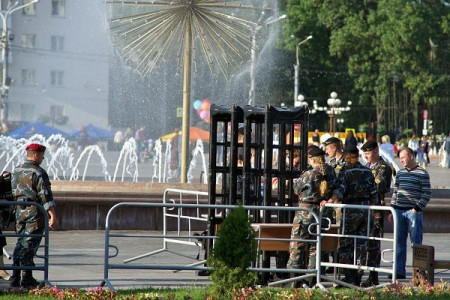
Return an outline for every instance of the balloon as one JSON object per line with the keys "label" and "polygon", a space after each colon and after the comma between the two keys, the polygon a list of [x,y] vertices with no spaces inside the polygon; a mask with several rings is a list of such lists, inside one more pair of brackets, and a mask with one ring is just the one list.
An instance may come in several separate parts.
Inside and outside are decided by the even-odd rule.
{"label": "balloon", "polygon": [[202,101],[200,100],[196,100],[195,102],[194,100],[193,107],[198,110],[199,109],[202,107]]}
{"label": "balloon", "polygon": [[206,100],[204,100],[201,105],[201,108],[205,111],[209,111],[210,105],[210,103],[205,101]]}
{"label": "balloon", "polygon": [[204,110],[200,109],[196,109],[197,114],[201,115],[199,114]]}
{"label": "balloon", "polygon": [[210,104],[211,104],[210,100],[207,98],[206,98],[202,101],[207,103]]}
{"label": "balloon", "polygon": [[203,119],[205,119],[209,117],[209,112],[207,111],[202,111],[200,114],[200,118]]}

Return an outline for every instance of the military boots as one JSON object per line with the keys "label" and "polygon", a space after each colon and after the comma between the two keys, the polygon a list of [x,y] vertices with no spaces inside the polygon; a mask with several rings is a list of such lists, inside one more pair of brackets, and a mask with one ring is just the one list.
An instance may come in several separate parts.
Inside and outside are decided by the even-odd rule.
{"label": "military boots", "polygon": [[372,271],[371,270],[369,276],[367,280],[360,285],[363,287],[369,287],[379,285],[379,283],[378,272]]}
{"label": "military boots", "polygon": [[22,279],[20,283],[20,286],[25,289],[33,289],[39,286],[40,283],[32,276],[32,271],[30,270],[23,270],[22,273]]}
{"label": "military boots", "polygon": [[20,287],[21,275],[20,277],[21,271],[19,270],[13,270],[13,273],[10,279],[10,287],[13,288],[18,288]]}

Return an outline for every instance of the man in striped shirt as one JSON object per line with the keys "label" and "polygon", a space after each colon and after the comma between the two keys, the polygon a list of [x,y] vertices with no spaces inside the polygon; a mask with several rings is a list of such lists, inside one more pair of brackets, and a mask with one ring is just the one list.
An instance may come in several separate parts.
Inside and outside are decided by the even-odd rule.
{"label": "man in striped shirt", "polygon": [[[398,222],[397,253],[397,266],[396,275],[397,279],[402,279],[406,278],[406,270],[407,238],[409,232],[411,244],[422,244],[423,231],[422,225],[423,215],[422,211],[428,203],[431,197],[430,178],[428,172],[415,163],[413,150],[408,147],[401,149],[399,156],[401,162],[404,167],[397,174],[391,201],[391,205],[395,210]],[[393,278],[390,274],[388,278]]]}

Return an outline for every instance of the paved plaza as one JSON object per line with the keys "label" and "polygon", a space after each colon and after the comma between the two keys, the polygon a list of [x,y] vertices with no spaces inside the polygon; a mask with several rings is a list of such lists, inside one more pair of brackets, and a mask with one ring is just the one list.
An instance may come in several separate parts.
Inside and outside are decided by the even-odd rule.
{"label": "paved plaza", "polygon": [[[100,285],[104,277],[104,231],[77,231],[59,232],[51,232],[50,240],[49,281],[60,288],[95,288]],[[114,288],[119,289],[145,287],[166,287],[199,286],[209,284],[208,277],[200,277],[193,271],[185,271],[175,272],[168,270],[160,270],[128,269],[126,270],[111,270],[109,276],[111,282]],[[177,245],[171,245],[169,249],[174,252],[163,252],[131,263],[135,265],[148,264],[163,265],[167,264],[183,266],[195,262],[198,251],[197,247]],[[132,241],[128,238],[117,238],[110,242],[119,248],[119,255],[115,258],[111,259],[111,263],[122,264],[124,259],[128,259],[132,257],[160,249],[162,245],[160,240],[149,241],[137,238]],[[450,240],[448,234],[424,234],[424,244],[433,245],[436,251],[436,258],[450,260]],[[435,281],[443,280],[450,281],[450,270],[437,270]],[[411,249],[408,249],[407,274],[407,279],[401,281],[407,283],[411,277],[411,264],[412,258]],[[128,231],[121,234],[148,234],[150,232]],[[11,254],[13,247],[14,241],[9,239],[7,249]],[[39,271],[33,271],[37,279],[43,280],[43,273]],[[0,287],[8,287],[8,282],[0,281]],[[382,281],[388,281],[385,275],[380,275]],[[42,263],[42,260],[37,259],[36,263]],[[187,256],[182,256],[175,252],[182,253]],[[10,264],[10,261],[6,260],[6,264]]]}

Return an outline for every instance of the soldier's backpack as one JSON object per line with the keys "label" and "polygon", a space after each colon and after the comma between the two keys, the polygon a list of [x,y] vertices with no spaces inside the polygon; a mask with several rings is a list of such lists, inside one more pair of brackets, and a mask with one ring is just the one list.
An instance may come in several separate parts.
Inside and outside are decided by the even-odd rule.
{"label": "soldier's backpack", "polygon": [[13,205],[6,204],[5,201],[13,201],[14,199],[12,194],[11,179],[11,173],[4,171],[0,177],[0,208],[1,224],[2,228],[7,228],[11,222],[15,222],[15,206]]}

